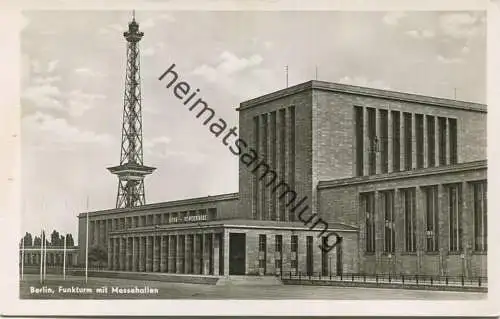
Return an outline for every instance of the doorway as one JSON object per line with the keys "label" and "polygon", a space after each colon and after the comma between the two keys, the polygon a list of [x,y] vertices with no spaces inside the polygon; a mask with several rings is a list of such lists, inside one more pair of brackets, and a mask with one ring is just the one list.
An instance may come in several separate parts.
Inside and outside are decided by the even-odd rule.
{"label": "doorway", "polygon": [[245,270],[246,259],[245,261],[246,255],[246,234],[242,233],[229,233],[229,275],[245,275],[246,269]]}

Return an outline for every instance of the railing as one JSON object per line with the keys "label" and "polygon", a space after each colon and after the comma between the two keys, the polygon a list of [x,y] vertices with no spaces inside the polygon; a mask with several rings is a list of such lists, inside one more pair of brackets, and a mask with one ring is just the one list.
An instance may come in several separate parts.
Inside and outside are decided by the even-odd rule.
{"label": "railing", "polygon": [[341,282],[364,283],[379,285],[388,284],[395,284],[416,286],[453,287],[480,287],[487,288],[488,281],[486,276],[467,277],[463,276],[446,276],[426,275],[388,274],[371,274],[349,273],[337,274],[309,273],[282,273],[280,278],[285,279],[304,281],[322,281]]}

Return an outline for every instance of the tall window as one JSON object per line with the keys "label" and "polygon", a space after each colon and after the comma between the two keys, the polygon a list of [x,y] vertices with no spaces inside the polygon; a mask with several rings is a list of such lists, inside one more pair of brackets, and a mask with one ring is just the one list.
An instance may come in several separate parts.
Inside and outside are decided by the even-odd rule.
{"label": "tall window", "polygon": [[405,252],[416,252],[416,222],[415,199],[415,188],[408,189],[402,190],[404,210],[405,222]]}
{"label": "tall window", "polygon": [[421,114],[415,114],[415,118],[416,146],[416,167],[419,168],[423,168],[424,166],[424,130],[423,115]]}
{"label": "tall window", "polygon": [[449,223],[450,243],[449,247],[450,251],[458,252],[462,250],[462,226],[461,219],[462,221],[461,210],[461,189],[460,185],[451,185],[448,187],[449,203]]}
{"label": "tall window", "polygon": [[428,154],[427,152],[428,160],[428,167],[434,167],[435,165],[435,120],[434,116],[427,116],[427,140]]}
{"label": "tall window", "polygon": [[[329,264],[328,256],[329,258],[328,253],[326,250],[322,249],[321,252],[321,261],[322,265],[321,267],[323,276],[327,276],[329,271],[328,262]],[[328,237],[322,237],[322,243],[323,247],[327,247],[328,245]]]}
{"label": "tall window", "polygon": [[457,146],[458,148],[457,141],[457,120],[455,119],[451,119],[450,117],[449,122],[449,128],[450,156],[450,164],[456,164],[458,161]]}
{"label": "tall window", "polygon": [[366,252],[371,253],[375,252],[375,197],[373,192],[361,194],[361,198],[362,206],[364,210],[366,220],[365,224]]}
{"label": "tall window", "polygon": [[364,148],[363,112],[363,108],[361,107],[355,106],[354,109],[355,134],[356,144],[356,176],[363,176]]}
{"label": "tall window", "polygon": [[438,119],[439,139],[439,166],[446,165],[446,152],[447,144],[446,139],[447,141],[446,132],[446,118],[440,117]]}
{"label": "tall window", "polygon": [[376,134],[376,110],[373,108],[367,108],[367,114],[368,118],[367,127],[369,143],[368,157],[369,163],[369,170],[368,175],[372,175],[376,174],[376,157],[377,147],[378,142]]}
{"label": "tall window", "polygon": [[276,235],[275,238],[275,251],[278,252],[282,252],[282,235]]}
{"label": "tall window", "polygon": [[[260,195],[259,188],[259,181],[255,173],[252,177],[253,190],[252,199],[252,219],[258,219],[260,209],[259,206],[259,199]],[[260,154],[260,117],[258,116],[253,116],[254,132],[254,137],[253,146],[257,154]]]}
{"label": "tall window", "polygon": [[473,184],[474,192],[474,251],[487,251],[487,186],[486,182],[481,182]]}
{"label": "tall window", "polygon": [[380,114],[380,141],[379,141],[381,148],[381,173],[388,173],[388,164],[389,148],[388,133],[389,135],[388,128],[388,110],[379,110]]}
{"label": "tall window", "polygon": [[401,135],[400,128],[400,112],[395,111],[391,111],[393,136],[392,135],[393,143],[393,171],[399,171],[400,169],[400,139]]}
{"label": "tall window", "polygon": [[383,203],[385,219],[384,238],[384,253],[395,253],[395,225],[394,202],[394,191],[386,191],[382,193]]}
{"label": "tall window", "polygon": [[260,255],[259,262],[259,268],[262,268],[265,274],[266,268],[267,250],[266,239],[266,235],[259,235],[259,257]]}
{"label": "tall window", "polygon": [[411,170],[412,168],[412,114],[410,113],[406,113],[405,111],[404,116],[404,152],[405,150],[404,156],[404,160],[405,170]]}
{"label": "tall window", "polygon": [[297,257],[298,249],[298,236],[296,235],[292,235],[291,238],[291,250],[292,254],[291,259],[291,268],[292,272],[297,273],[298,271],[298,255]]}
{"label": "tall window", "polygon": [[298,236],[296,235],[292,235],[291,238],[291,252],[293,252],[297,253],[298,249]]}
{"label": "tall window", "polygon": [[306,271],[307,275],[312,275],[314,267],[313,268],[314,263],[313,246],[313,237],[311,236],[307,236],[306,239],[306,263],[307,261],[306,267]]}
{"label": "tall window", "polygon": [[434,252],[438,251],[439,247],[438,242],[439,219],[438,202],[438,186],[431,186],[423,189],[424,191],[426,203],[426,234],[425,232],[426,240],[426,252]]}

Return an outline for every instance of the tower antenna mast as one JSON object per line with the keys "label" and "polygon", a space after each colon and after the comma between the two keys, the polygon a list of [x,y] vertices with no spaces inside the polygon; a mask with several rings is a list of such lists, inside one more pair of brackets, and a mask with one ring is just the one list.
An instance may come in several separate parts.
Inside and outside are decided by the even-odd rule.
{"label": "tower antenna mast", "polygon": [[128,25],[128,31],[124,32],[123,35],[127,42],[127,63],[124,96],[120,165],[108,168],[111,173],[118,176],[118,189],[116,203],[116,208],[129,208],[143,205],[146,203],[144,187],[144,180],[145,176],[151,174],[156,168],[143,165],[142,113],[140,79],[139,43],[142,38],[144,33],[139,30],[139,25],[135,20],[135,10],[132,11],[132,20]]}

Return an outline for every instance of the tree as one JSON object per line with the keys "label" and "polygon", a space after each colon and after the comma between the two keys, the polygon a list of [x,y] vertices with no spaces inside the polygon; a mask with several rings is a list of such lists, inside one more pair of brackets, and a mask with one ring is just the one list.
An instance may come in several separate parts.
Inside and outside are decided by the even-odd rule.
{"label": "tree", "polygon": [[51,235],[51,240],[50,244],[53,246],[59,246],[63,243],[60,242],[59,233],[55,230],[54,230]]}
{"label": "tree", "polygon": [[23,238],[25,248],[26,247],[31,247],[33,245],[32,236],[29,232],[26,232],[26,233]]}
{"label": "tree", "polygon": [[74,241],[72,235],[73,234],[69,234],[65,235],[67,236],[67,247],[73,247],[74,245]]}
{"label": "tree", "polygon": [[33,242],[33,246],[37,247],[38,245],[38,247],[41,246],[41,238],[37,236],[36,235]]}
{"label": "tree", "polygon": [[94,246],[89,249],[88,259],[89,258],[89,263],[97,264],[98,266],[102,266],[102,264],[106,264],[107,262],[107,250],[100,246]]}

